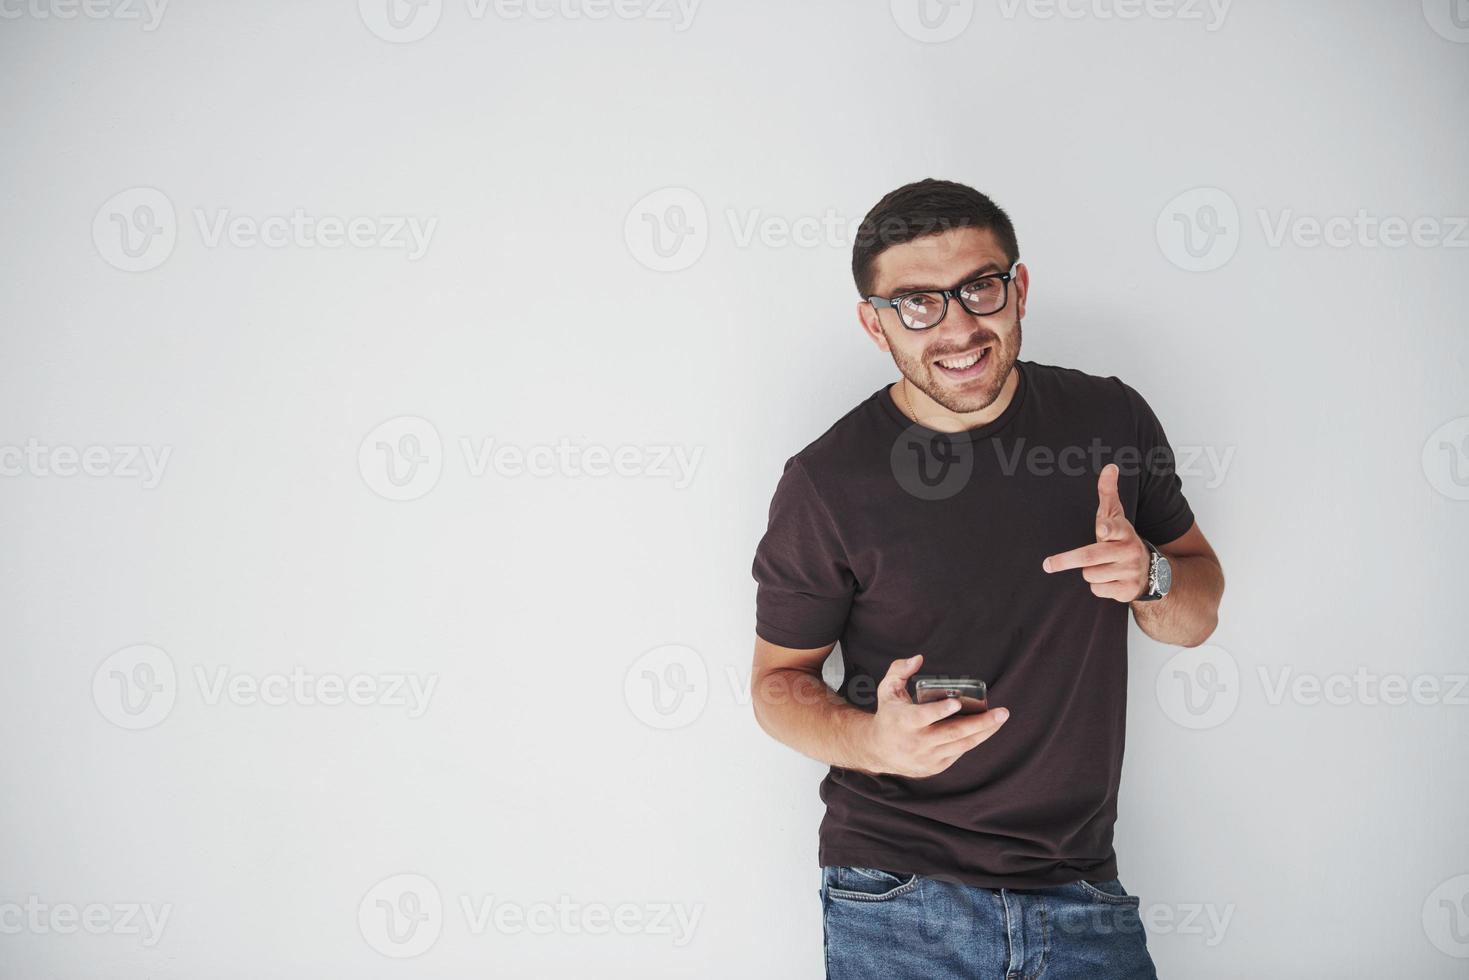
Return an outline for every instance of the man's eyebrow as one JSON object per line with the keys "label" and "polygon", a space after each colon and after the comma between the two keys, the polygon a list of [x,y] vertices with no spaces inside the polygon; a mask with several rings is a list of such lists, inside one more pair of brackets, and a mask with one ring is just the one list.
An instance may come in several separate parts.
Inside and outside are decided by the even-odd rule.
{"label": "man's eyebrow", "polygon": [[896,295],[907,292],[928,291],[937,291],[951,288],[956,285],[966,283],[977,277],[1007,271],[995,262],[987,262],[956,281],[941,285],[922,283],[918,284],[904,283],[893,288],[888,295]]}

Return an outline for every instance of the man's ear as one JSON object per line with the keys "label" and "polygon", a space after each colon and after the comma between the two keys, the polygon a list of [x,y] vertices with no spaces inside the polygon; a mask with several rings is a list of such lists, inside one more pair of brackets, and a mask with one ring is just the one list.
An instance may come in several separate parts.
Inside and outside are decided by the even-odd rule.
{"label": "man's ear", "polygon": [[857,315],[864,330],[880,351],[890,352],[890,347],[880,324],[877,312],[868,301],[862,300],[857,304]]}
{"label": "man's ear", "polygon": [[1016,291],[1016,302],[1017,314],[1020,318],[1024,317],[1026,309],[1026,300],[1028,295],[1029,279],[1028,268],[1023,264],[1017,264],[1013,283]]}

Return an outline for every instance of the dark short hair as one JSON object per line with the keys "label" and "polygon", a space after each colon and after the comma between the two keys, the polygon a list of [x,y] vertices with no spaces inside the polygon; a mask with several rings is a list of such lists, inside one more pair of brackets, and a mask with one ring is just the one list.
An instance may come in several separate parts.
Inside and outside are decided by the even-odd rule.
{"label": "dark short hair", "polygon": [[952,181],[927,178],[903,186],[888,193],[871,209],[858,227],[852,255],[852,272],[859,294],[864,297],[872,294],[872,270],[876,257],[888,248],[928,235],[937,234],[960,227],[972,227],[991,231],[1012,265],[1019,261],[1018,245],[1013,225],[1008,215],[986,195],[966,185]]}

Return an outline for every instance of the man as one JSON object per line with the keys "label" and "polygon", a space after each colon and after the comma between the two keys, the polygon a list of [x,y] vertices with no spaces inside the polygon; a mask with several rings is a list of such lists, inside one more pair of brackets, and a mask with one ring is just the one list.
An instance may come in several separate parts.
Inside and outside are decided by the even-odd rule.
{"label": "man", "polygon": [[[929,179],[897,189],[879,201],[860,226],[852,261],[861,324],[878,349],[891,355],[902,377],[873,394],[787,462],[753,566],[759,594],[752,684],[757,721],[774,738],[832,767],[820,789],[826,808],[819,850],[828,976],[835,978],[1034,977],[1156,977],[1134,898],[1119,884],[1112,844],[1125,724],[1127,613],[1156,641],[1194,647],[1213,633],[1223,586],[1222,570],[1183,496],[1165,433],[1143,398],[1121,381],[1018,360],[1029,280],[1009,217],[986,196],[962,184]],[[916,676],[967,677],[988,682],[989,711],[962,714],[954,698],[917,704],[909,688]],[[821,667],[839,640],[844,679],[835,693],[823,681]]]}

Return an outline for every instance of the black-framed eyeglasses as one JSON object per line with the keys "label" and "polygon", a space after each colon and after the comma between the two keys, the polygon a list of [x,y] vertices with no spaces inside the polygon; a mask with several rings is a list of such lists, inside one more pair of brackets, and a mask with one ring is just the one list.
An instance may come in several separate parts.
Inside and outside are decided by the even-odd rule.
{"label": "black-framed eyeglasses", "polygon": [[865,298],[875,309],[892,308],[898,312],[900,321],[905,328],[916,331],[929,329],[939,324],[945,317],[950,297],[957,298],[965,310],[976,316],[992,315],[1005,308],[1008,302],[1008,287],[1014,276],[1015,266],[1010,271],[979,276],[945,290],[929,290],[906,292],[887,298],[872,296]]}

